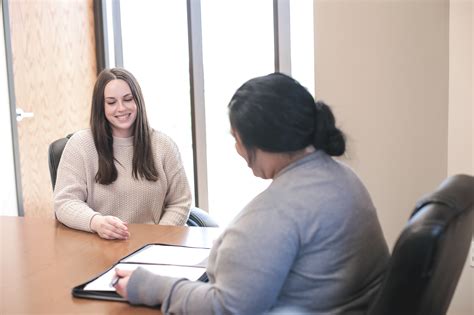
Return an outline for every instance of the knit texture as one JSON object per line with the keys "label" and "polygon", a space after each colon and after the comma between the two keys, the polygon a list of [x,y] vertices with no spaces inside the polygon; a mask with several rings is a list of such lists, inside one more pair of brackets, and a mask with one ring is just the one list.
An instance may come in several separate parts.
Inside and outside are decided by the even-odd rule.
{"label": "knit texture", "polygon": [[115,216],[128,223],[162,224],[167,225],[184,225],[188,218],[191,201],[191,193],[187,179],[176,144],[166,135],[157,131],[153,131],[151,136],[156,168],[158,172],[158,181],[154,182],[142,178],[134,179],[132,175],[133,145],[133,137],[127,138],[113,138],[113,146],[115,163],[118,173],[118,179],[111,184],[107,185],[96,183],[95,178],[98,171],[98,155],[90,128],[76,132],[67,143],[58,167],[56,186],[54,192],[54,207],[57,219],[69,227],[90,232],[90,222],[93,216],[98,214]]}

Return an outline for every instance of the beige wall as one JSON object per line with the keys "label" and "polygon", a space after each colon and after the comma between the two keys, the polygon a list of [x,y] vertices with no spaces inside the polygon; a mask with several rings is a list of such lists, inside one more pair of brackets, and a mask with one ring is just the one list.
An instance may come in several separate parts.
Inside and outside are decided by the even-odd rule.
{"label": "beige wall", "polygon": [[473,25],[472,24],[473,6],[471,1],[465,0],[450,0],[450,7],[449,38],[449,113],[448,148],[448,174],[463,173],[467,173],[474,174],[473,152],[474,142],[473,115],[473,103],[472,56],[474,52],[472,48]]}
{"label": "beige wall", "polygon": [[359,174],[367,185],[377,207],[388,242],[392,245],[406,221],[417,199],[437,186],[447,174],[448,84],[448,0],[407,1],[381,0],[376,1],[330,0],[315,0],[315,72],[316,96],[332,105],[341,128],[347,133],[349,147],[347,161]]}
{"label": "beige wall", "polygon": [[[474,113],[473,106],[473,64],[472,59],[474,51],[473,30],[473,15],[474,6],[470,0],[451,0],[449,11],[450,16],[449,25],[449,108],[448,143],[448,174],[465,173],[474,174],[474,134],[473,117]],[[474,268],[470,266],[470,259],[468,259],[457,287],[450,309],[450,314],[473,314],[473,300]]]}
{"label": "beige wall", "polygon": [[[347,0],[315,0],[315,72],[316,96],[332,105],[340,127],[347,133],[349,150],[345,161],[353,167],[366,184],[376,205],[384,232],[390,247],[394,244],[417,200],[423,195],[434,190],[448,174],[448,169],[472,173],[472,163],[469,171],[464,168],[469,164],[469,157],[463,157],[462,161],[457,162],[451,150],[463,150],[469,155],[472,150],[472,136],[455,136],[460,142],[453,143],[454,133],[465,133],[468,127],[472,132],[472,119],[469,125],[463,121],[463,130],[452,127],[467,116],[472,117],[465,104],[459,104],[454,114],[449,102],[455,97],[465,100],[467,95],[450,95],[450,68],[449,49],[453,47],[450,37],[450,21],[449,0],[367,0],[363,1]],[[466,269],[450,310],[450,315],[472,314],[472,269]],[[469,44],[463,42],[466,35],[458,35],[464,37],[456,40],[458,53]],[[458,80],[462,80],[472,66],[458,64],[465,71],[460,71]],[[468,59],[464,54],[473,54],[463,50],[463,58]]]}

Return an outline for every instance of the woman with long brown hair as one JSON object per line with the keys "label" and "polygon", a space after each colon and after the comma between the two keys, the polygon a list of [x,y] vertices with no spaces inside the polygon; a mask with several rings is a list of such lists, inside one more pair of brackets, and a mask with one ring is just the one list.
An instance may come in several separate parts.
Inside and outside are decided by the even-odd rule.
{"label": "woman with long brown hair", "polygon": [[85,231],[96,232],[100,237],[108,239],[125,239],[130,237],[126,223],[141,223],[175,225],[184,225],[188,217],[191,201],[191,194],[178,149],[173,140],[161,132],[154,130],[149,126],[143,97],[139,84],[132,74],[124,68],[104,69],[99,75],[93,91],[90,121],[90,128],[76,132],[67,143],[60,162],[54,196],[54,206],[57,219],[69,227]]}

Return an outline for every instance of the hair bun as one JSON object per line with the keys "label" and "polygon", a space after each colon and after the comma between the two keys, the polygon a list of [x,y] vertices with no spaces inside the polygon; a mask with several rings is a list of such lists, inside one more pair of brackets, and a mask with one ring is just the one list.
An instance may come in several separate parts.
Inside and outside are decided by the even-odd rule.
{"label": "hair bun", "polygon": [[345,137],[341,130],[336,127],[335,123],[335,119],[330,107],[321,101],[315,102],[316,107],[316,111],[314,139],[314,146],[318,149],[325,151],[328,155],[335,156],[340,156],[344,154],[345,150]]}
{"label": "hair bun", "polygon": [[326,145],[323,149],[326,153],[332,156],[340,156],[344,154],[345,150],[345,138],[343,134],[339,129],[335,128],[335,129],[331,130],[328,135]]}

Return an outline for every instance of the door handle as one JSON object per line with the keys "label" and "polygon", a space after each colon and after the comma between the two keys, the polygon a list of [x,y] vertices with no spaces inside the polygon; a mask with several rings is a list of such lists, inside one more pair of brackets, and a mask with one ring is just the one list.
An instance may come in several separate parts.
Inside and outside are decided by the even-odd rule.
{"label": "door handle", "polygon": [[17,122],[19,122],[25,118],[30,118],[34,117],[34,113],[32,112],[26,112],[22,109],[20,108],[16,108],[16,118]]}

